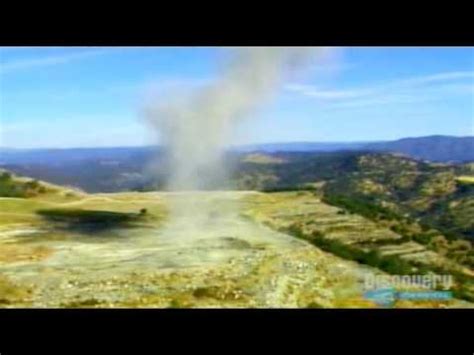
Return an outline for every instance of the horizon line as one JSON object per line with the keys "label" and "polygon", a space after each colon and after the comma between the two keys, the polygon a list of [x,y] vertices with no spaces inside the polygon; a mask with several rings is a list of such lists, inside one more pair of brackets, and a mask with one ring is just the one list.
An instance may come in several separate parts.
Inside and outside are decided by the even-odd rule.
{"label": "horizon line", "polygon": [[[404,139],[414,139],[438,137],[459,138],[474,138],[474,135],[466,135],[460,136],[454,135],[432,134],[434,135],[401,137],[400,138],[384,140],[372,140],[350,141],[283,141],[255,143],[249,143],[233,145],[227,148],[233,149],[243,147],[270,145],[297,144],[362,144],[377,143],[392,142]],[[0,150],[21,150],[25,151],[30,150],[62,150],[85,149],[109,149],[132,148],[144,148],[161,147],[166,146],[161,144],[151,144],[149,145],[127,145],[95,146],[86,146],[82,147],[78,146],[66,147],[14,147],[0,146]]]}

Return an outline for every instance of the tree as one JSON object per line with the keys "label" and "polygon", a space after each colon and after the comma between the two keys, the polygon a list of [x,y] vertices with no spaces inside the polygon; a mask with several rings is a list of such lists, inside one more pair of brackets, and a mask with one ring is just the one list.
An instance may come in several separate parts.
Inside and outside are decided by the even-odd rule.
{"label": "tree", "polygon": [[3,181],[7,181],[11,180],[12,176],[13,175],[9,172],[4,172],[0,174],[0,180]]}

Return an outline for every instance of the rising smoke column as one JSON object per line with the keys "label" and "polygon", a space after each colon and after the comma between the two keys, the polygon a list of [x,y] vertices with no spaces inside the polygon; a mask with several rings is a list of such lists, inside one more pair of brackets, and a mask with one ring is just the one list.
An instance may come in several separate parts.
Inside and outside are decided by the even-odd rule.
{"label": "rising smoke column", "polygon": [[249,117],[275,96],[286,80],[302,69],[306,68],[323,49],[292,47],[276,47],[272,48],[229,48],[230,56],[229,60],[216,80],[193,91],[164,100],[160,98],[145,109],[146,118],[160,134],[167,149],[169,168],[168,190],[188,190],[211,189],[219,185],[225,177],[223,154],[226,147],[231,144],[232,132],[236,123],[245,118]]}

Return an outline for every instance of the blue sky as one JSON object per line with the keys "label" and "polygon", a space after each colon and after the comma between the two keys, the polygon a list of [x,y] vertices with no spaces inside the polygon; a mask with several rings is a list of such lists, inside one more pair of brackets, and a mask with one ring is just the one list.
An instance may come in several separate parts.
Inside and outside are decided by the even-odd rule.
{"label": "blue sky", "polygon": [[[474,49],[450,47],[437,48],[419,47],[402,48],[380,47],[332,48],[328,58],[314,68],[308,75],[286,83],[273,103],[250,119],[235,132],[235,143],[289,142],[294,141],[369,141],[438,134],[462,136],[474,134]],[[176,84],[193,85],[211,80],[216,74],[217,62],[225,49],[190,47],[177,48],[103,47],[33,48],[3,47],[0,51],[0,146],[21,148],[117,146],[153,144],[155,136],[140,118],[140,109],[151,88],[158,89],[158,93],[165,99],[170,87]]]}

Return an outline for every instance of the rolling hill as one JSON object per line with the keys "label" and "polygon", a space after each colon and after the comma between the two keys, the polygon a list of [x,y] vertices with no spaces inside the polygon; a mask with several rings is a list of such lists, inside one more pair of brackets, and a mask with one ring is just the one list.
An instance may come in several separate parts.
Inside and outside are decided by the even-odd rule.
{"label": "rolling hill", "polygon": [[[163,150],[159,147],[121,147],[115,148],[49,149],[30,150],[14,149],[0,149],[0,166],[18,174],[59,184],[76,186],[89,192],[115,192],[127,190],[139,190],[160,189],[167,174],[164,159]],[[262,154],[266,155],[266,160],[283,160],[291,165],[281,165],[279,175],[285,175],[284,170],[288,170],[289,180],[304,180],[303,177],[317,174],[322,175],[316,171],[334,171],[334,167],[325,166],[334,162],[333,156],[348,156],[372,152],[398,153],[412,158],[444,163],[474,162],[473,137],[459,137],[433,136],[431,137],[410,138],[389,142],[361,143],[280,143],[237,147],[228,153],[227,163],[234,168],[244,163],[244,168],[251,166],[250,160]],[[321,160],[315,162],[318,166],[311,169],[298,168],[298,163],[310,156],[321,156]],[[154,168],[154,175],[146,174],[151,164]],[[258,188],[264,182],[257,182],[254,188]],[[267,175],[266,185],[273,179]]]}

